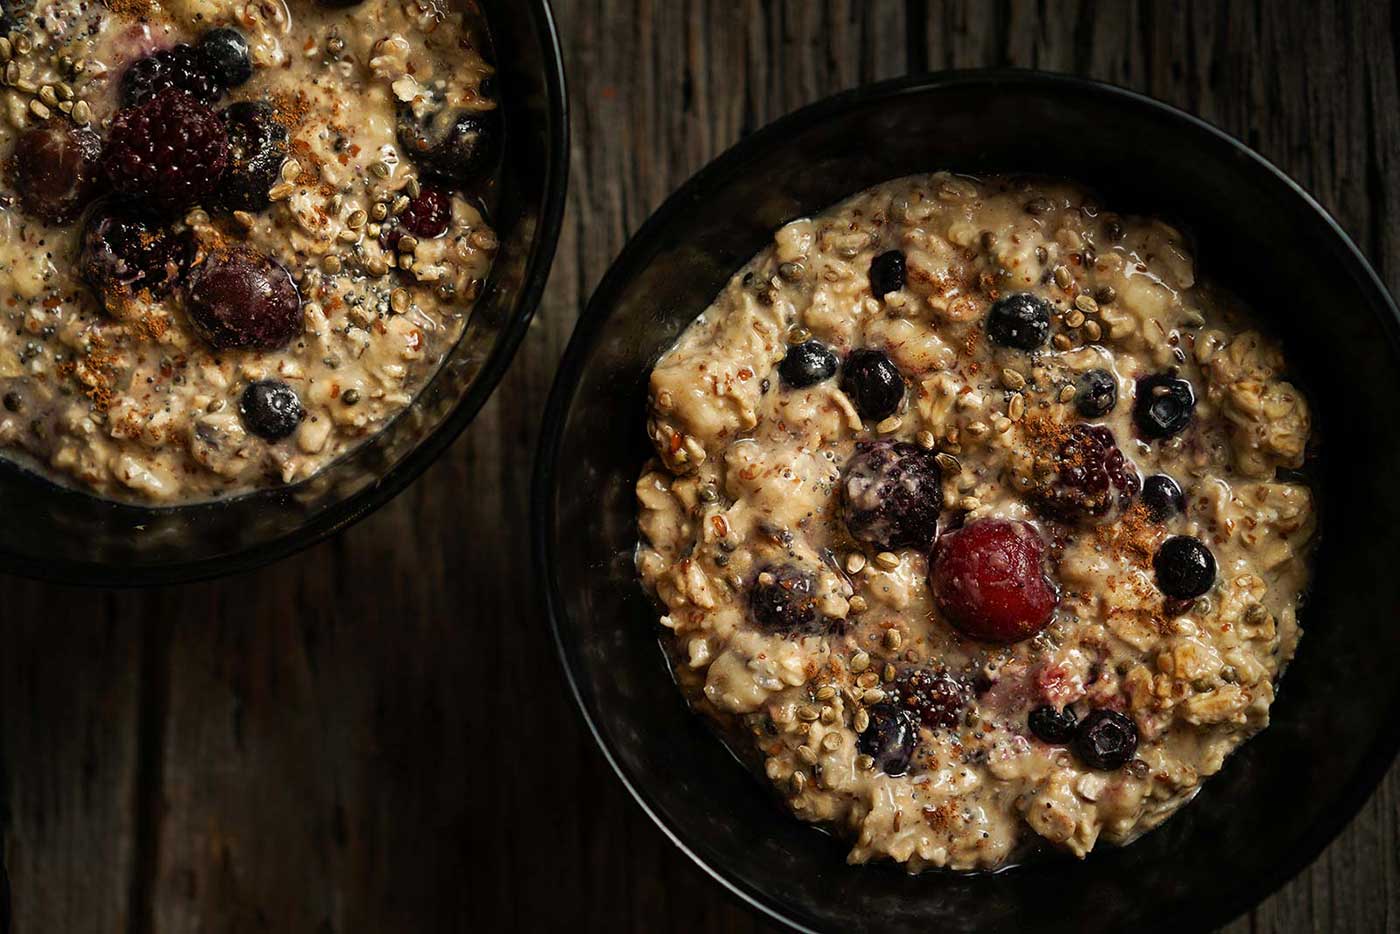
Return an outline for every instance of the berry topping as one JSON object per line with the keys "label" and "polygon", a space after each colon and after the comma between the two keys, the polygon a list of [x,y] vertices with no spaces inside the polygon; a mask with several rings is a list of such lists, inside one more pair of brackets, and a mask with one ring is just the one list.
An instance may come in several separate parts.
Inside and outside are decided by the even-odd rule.
{"label": "berry topping", "polygon": [[13,183],[23,209],[28,213],[51,224],[65,224],[75,219],[96,192],[102,146],[100,138],[92,129],[77,126],[66,120],[55,119],[24,132],[18,139],[12,164]]}
{"label": "berry topping", "polygon": [[1138,380],[1134,405],[1134,418],[1140,432],[1145,438],[1156,439],[1168,437],[1184,430],[1191,421],[1196,403],[1195,395],[1191,385],[1188,381],[1170,374],[1158,374]]}
{"label": "berry topping", "polygon": [[134,197],[152,199],[167,211],[177,211],[190,206],[216,191],[228,162],[228,137],[223,122],[211,109],[180,91],[165,91],[143,104],[119,111],[112,124],[104,157],[106,174],[114,189]]}
{"label": "berry topping", "polygon": [[809,340],[803,343],[791,346],[778,368],[782,384],[791,388],[806,388],[831,378],[835,373],[839,364],[839,359],[831,349],[816,340]]}
{"label": "berry topping", "polygon": [[251,78],[253,71],[247,40],[239,30],[227,27],[221,27],[209,31],[201,39],[198,52],[205,71],[220,88],[228,89],[240,86]]}
{"label": "berry topping", "polygon": [[475,111],[458,111],[444,108],[424,121],[419,121],[408,107],[402,107],[399,111],[397,134],[401,148],[419,165],[428,172],[439,176],[459,187],[465,187],[485,177],[493,170],[499,154],[501,137],[501,116],[499,110]]}
{"label": "berry topping", "polygon": [[1044,571],[1044,544],[1035,529],[1026,522],[989,518],[975,521],[941,536],[931,555],[930,584],[939,613],[952,625],[970,637],[988,642],[1011,643],[1029,638],[1048,625],[1059,596]]}
{"label": "berry topping", "polygon": [[1073,748],[1078,757],[1087,765],[1097,770],[1112,770],[1120,768],[1132,759],[1138,744],[1138,730],[1133,720],[1119,712],[1101,708],[1091,711],[1082,721],[1074,738]]}
{"label": "berry topping", "polygon": [[1108,426],[1076,424],[1068,428],[1068,435],[1059,447],[1050,472],[1035,488],[1033,494],[1037,507],[1045,515],[1065,521],[1107,514],[1115,505],[1125,509],[1139,490],[1138,474],[1119,449]]}
{"label": "berry topping", "polygon": [[1208,547],[1198,539],[1187,536],[1173,536],[1162,543],[1154,557],[1153,564],[1158,588],[1169,597],[1183,600],[1196,598],[1206,593],[1214,584],[1217,569],[1214,557]]}
{"label": "berry topping", "polygon": [[901,373],[885,352],[875,349],[859,349],[851,352],[844,364],[841,387],[862,417],[869,420],[881,420],[897,412],[904,397],[905,385]]}
{"label": "berry topping", "polygon": [[441,188],[423,185],[418,196],[412,199],[399,216],[399,223],[408,232],[419,238],[430,239],[440,237],[448,230],[452,217],[451,195]]}
{"label": "berry topping", "polygon": [[279,380],[269,379],[251,383],[245,390],[240,398],[239,411],[245,427],[249,432],[270,442],[281,440],[291,434],[298,426],[305,414],[298,395],[290,386]]}
{"label": "berry topping", "polygon": [[207,62],[199,49],[185,44],[180,44],[133,63],[123,75],[121,83],[121,99],[125,108],[140,105],[170,89],[184,92],[199,102],[207,105],[216,102],[223,92],[220,82],[210,73]]}
{"label": "berry topping", "polygon": [[878,255],[872,260],[869,273],[871,291],[877,298],[903,288],[906,280],[906,257],[900,250],[893,250]]}
{"label": "berry topping", "polygon": [[937,522],[943,503],[941,472],[932,452],[907,442],[871,441],[857,444],[855,452],[845,468],[842,486],[843,515],[848,531],[857,540],[872,543],[886,550],[908,547],[928,549],[937,535]]}
{"label": "berry topping", "polygon": [[1000,346],[1029,351],[1037,348],[1044,344],[1049,335],[1051,317],[1050,306],[1043,300],[1029,293],[1016,293],[998,300],[991,306],[986,321],[986,331],[991,340]]}
{"label": "berry topping", "polygon": [[1109,413],[1117,402],[1117,382],[1115,377],[1104,369],[1091,369],[1082,374],[1078,382],[1075,397],[1075,406],[1080,415],[1087,419],[1099,418]]}
{"label": "berry topping", "polygon": [[860,752],[871,757],[878,769],[891,776],[903,775],[908,771],[918,740],[917,727],[912,714],[890,704],[880,704],[869,708],[870,723],[866,730],[857,736],[857,747]]}
{"label": "berry topping", "polygon": [[234,249],[213,254],[190,273],[185,289],[187,314],[195,328],[206,341],[217,349],[240,348],[273,349],[283,346],[301,329],[303,315],[298,290],[287,270],[267,257],[247,249]]}
{"label": "berry topping", "polygon": [[270,105],[259,102],[239,102],[229,106],[222,113],[229,144],[228,167],[217,195],[219,206],[227,210],[259,211],[270,205],[269,191],[277,181],[288,150],[288,133],[286,127],[275,119],[275,112]]}
{"label": "berry topping", "polygon": [[760,572],[750,590],[749,601],[751,614],[758,625],[767,631],[779,633],[810,631],[816,628],[820,618],[817,608],[814,582],[811,576],[792,566],[784,565],[766,569]]}
{"label": "berry topping", "polygon": [[1149,476],[1144,482],[1142,500],[1152,521],[1161,522],[1170,517],[1185,510],[1185,497],[1181,488],[1172,477],[1162,474]]}
{"label": "berry topping", "polygon": [[193,238],[189,233],[176,234],[157,220],[146,215],[130,204],[108,200],[95,205],[86,218],[80,247],[79,270],[83,278],[99,295],[109,310],[119,313],[119,302],[145,293],[153,298],[161,298],[183,279],[196,250]]}
{"label": "berry topping", "polygon": [[1033,735],[1045,743],[1056,745],[1067,744],[1074,738],[1078,721],[1072,710],[1067,707],[1061,710],[1049,705],[1044,705],[1031,710],[1027,720],[1028,726]]}
{"label": "berry topping", "polygon": [[899,686],[899,704],[914,715],[925,725],[932,729],[957,727],[961,721],[963,710],[970,698],[969,687],[944,670],[917,670],[908,675]]}

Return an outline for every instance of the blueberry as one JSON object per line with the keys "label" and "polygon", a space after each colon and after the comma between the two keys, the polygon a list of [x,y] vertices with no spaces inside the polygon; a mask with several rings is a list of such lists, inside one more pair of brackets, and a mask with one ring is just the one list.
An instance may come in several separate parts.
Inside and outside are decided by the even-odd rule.
{"label": "blueberry", "polygon": [[767,568],[760,572],[751,587],[749,595],[749,608],[754,621],[766,631],[778,633],[810,632],[817,628],[820,620],[813,578],[802,570],[788,565]]}
{"label": "blueberry", "polygon": [[1082,374],[1078,382],[1075,397],[1076,408],[1080,415],[1087,419],[1098,418],[1108,414],[1116,405],[1117,397],[1117,379],[1109,372],[1102,369],[1091,369]]}
{"label": "blueberry", "polygon": [[839,361],[835,353],[823,344],[813,339],[802,343],[791,346],[777,368],[783,385],[792,388],[805,388],[827,380],[835,374]]}
{"label": "blueberry", "polygon": [[400,108],[397,126],[397,138],[405,153],[426,171],[463,188],[481,180],[493,170],[500,152],[502,132],[502,121],[499,109],[480,111],[461,111],[445,108],[421,121],[417,119],[411,109],[405,106]]}
{"label": "blueberry", "polygon": [[905,384],[900,371],[884,352],[876,349],[854,350],[847,358],[844,365],[841,387],[864,419],[878,421],[894,414],[899,408],[905,393]]}
{"label": "blueberry", "polygon": [[239,409],[244,426],[249,432],[270,442],[278,441],[293,433],[304,416],[304,409],[295,391],[283,381],[269,379],[251,383],[245,390],[240,398]]}
{"label": "blueberry", "polygon": [[1101,708],[1090,712],[1081,723],[1074,738],[1073,748],[1079,759],[1092,768],[1099,770],[1112,770],[1120,768],[1132,759],[1138,744],[1138,730],[1133,720],[1121,713]]}
{"label": "blueberry", "polygon": [[1167,596],[1178,599],[1193,599],[1206,593],[1214,584],[1217,567],[1213,555],[1206,545],[1197,539],[1189,536],[1173,536],[1162,543],[1154,557],[1153,564],[1158,588]]}
{"label": "blueberry", "polygon": [[937,521],[943,505],[941,471],[932,452],[906,442],[874,441],[860,443],[844,469],[841,490],[844,521],[851,536],[857,540],[874,544],[885,550],[909,547],[929,549],[937,535]]}
{"label": "blueberry", "polygon": [[1029,351],[1037,348],[1044,344],[1049,335],[1051,319],[1050,306],[1043,300],[1029,293],[1016,293],[996,301],[991,307],[986,320],[986,330],[991,340],[1000,346]]}
{"label": "blueberry", "polygon": [[1067,744],[1074,738],[1078,721],[1072,710],[1066,706],[1062,711],[1047,705],[1030,710],[1027,722],[1030,730],[1037,738],[1048,744],[1059,745]]}
{"label": "blueberry", "polygon": [[902,251],[890,250],[877,256],[872,260],[869,272],[871,291],[875,296],[880,297],[903,288],[906,280],[906,259]]}
{"label": "blueberry", "polygon": [[217,197],[217,207],[227,210],[261,211],[272,203],[267,193],[277,181],[288,152],[288,131],[278,120],[272,106],[262,102],[238,102],[229,106],[221,113],[227,132],[229,144],[229,161]]}
{"label": "blueberry", "polygon": [[1174,479],[1164,474],[1157,474],[1147,478],[1143,485],[1142,499],[1151,519],[1156,522],[1161,522],[1175,514],[1184,511],[1186,503],[1183,491]]}
{"label": "blueberry", "polygon": [[223,88],[235,88],[247,82],[253,73],[247,40],[239,30],[227,27],[221,27],[209,31],[202,38],[198,48],[206,72]]}
{"label": "blueberry", "polygon": [[1183,431],[1191,421],[1196,403],[1196,399],[1191,383],[1172,374],[1164,373],[1138,379],[1134,407],[1134,419],[1141,434],[1148,439],[1161,439]]}
{"label": "blueberry", "polygon": [[917,727],[912,713],[886,703],[869,708],[870,723],[866,730],[857,736],[857,747],[860,752],[874,759],[875,766],[887,775],[898,776],[907,772],[918,741]]}

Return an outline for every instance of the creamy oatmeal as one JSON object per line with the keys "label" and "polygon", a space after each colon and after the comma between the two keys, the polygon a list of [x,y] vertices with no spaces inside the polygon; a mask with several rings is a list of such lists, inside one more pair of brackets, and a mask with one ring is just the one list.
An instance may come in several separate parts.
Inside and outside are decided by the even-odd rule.
{"label": "creamy oatmeal", "polygon": [[483,34],[449,0],[268,0],[39,0],[27,10],[7,1],[0,33],[0,155],[5,159],[0,221],[0,455],[102,496],[168,503],[204,500],[304,480],[361,442],[405,409],[461,334],[497,247],[480,199],[494,170],[500,134]]}
{"label": "creamy oatmeal", "polygon": [[895,180],[781,229],[658,362],[651,376],[649,433],[659,454],[640,477],[640,575],[661,601],[679,683],[697,709],[715,718],[802,819],[829,825],[853,841],[849,859],[970,870],[1004,866],[1043,841],[1082,857],[1101,840],[1122,845],[1179,809],[1237,746],[1267,725],[1276,680],[1295,651],[1315,505],[1299,473],[1311,429],[1308,406],[1287,375],[1280,349],[1236,298],[1198,280],[1183,234],[1158,220],[1110,214],[1070,183],[935,175]]}

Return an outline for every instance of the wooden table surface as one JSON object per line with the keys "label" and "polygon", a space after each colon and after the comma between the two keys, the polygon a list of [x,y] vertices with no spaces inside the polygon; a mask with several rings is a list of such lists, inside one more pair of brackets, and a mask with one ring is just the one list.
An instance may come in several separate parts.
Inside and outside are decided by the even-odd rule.
{"label": "wooden table surface", "polygon": [[[1247,141],[1321,198],[1377,266],[1393,292],[1400,286],[1400,120],[1396,10],[1385,1],[1173,3],[891,0],[556,0],[573,100],[573,173],[568,212],[548,295],[509,375],[469,432],[403,496],[340,537],[262,571],[206,585],[145,592],[82,592],[0,577],[0,811],[20,930],[26,934],[241,932],[424,934],[476,930],[769,931],[686,861],[632,804],[588,739],[563,685],[527,568],[527,486],[536,426],[557,360],[581,305],[628,235],[679,182],[745,133],[802,104],[859,83],[917,70],[1009,64],[1079,72],[1139,89],[1193,111]],[[1227,931],[1400,931],[1400,767],[1312,868]]]}

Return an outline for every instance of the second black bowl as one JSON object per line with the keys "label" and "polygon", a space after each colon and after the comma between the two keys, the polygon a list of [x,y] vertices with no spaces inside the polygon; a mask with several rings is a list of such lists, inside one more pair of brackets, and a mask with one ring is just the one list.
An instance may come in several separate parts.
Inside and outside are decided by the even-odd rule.
{"label": "second black bowl", "polygon": [[[1400,459],[1391,406],[1400,398],[1400,332],[1395,304],[1348,238],[1312,199],[1264,159],[1199,120],[1132,92],[1069,77],[1012,72],[957,74],[896,82],[848,93],[801,111],[746,139],[685,184],[639,231],[599,287],[567,350],[546,414],[534,485],[536,558],[562,656],[581,707],[605,754],[644,809],[697,863],[752,905],[797,927],[827,930],[1053,931],[1200,930],[1225,922],[1267,894],[1313,859],[1363,802],[1400,746],[1400,577],[1389,568],[1400,546],[1400,491],[1384,467]],[[1195,233],[1201,270],[1246,297],[1283,337],[1303,383],[1314,388],[1317,422],[1333,446],[1320,457],[1318,480],[1325,520],[1301,648],[1284,680],[1271,727],[1242,748],[1189,806],[1163,826],[1125,849],[1101,848],[1080,864],[1066,857],[991,875],[907,874],[891,866],[847,867],[844,846],[788,815],[685,706],[658,647],[655,615],[635,579],[634,482],[649,451],[644,432],[646,377],[653,362],[778,226],[880,181],[939,169],[1060,174],[1095,188],[1113,210],[1166,216]]]}

